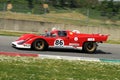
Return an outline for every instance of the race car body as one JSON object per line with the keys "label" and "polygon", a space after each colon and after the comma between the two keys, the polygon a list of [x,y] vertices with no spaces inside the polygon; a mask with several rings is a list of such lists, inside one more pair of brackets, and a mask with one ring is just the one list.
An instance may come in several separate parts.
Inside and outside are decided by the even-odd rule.
{"label": "race car body", "polygon": [[54,30],[50,32],[43,35],[29,34],[25,34],[20,37],[20,38],[13,42],[12,41],[12,46],[18,48],[26,48],[38,50],[45,50],[50,47],[61,48],[66,48],[81,49],[85,52],[92,53],[96,51],[97,47],[97,43],[101,43],[106,41],[108,37],[108,35],[96,34],[85,34],[81,33],[78,31],[60,30]]}

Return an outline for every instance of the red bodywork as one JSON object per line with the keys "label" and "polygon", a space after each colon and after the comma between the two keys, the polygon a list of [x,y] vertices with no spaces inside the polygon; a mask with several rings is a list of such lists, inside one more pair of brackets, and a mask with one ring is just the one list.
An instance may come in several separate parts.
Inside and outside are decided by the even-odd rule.
{"label": "red bodywork", "polygon": [[50,33],[47,33],[44,35],[28,34],[25,34],[20,37],[19,39],[14,42],[12,42],[13,45],[19,48],[31,48],[32,45],[34,41],[38,39],[42,39],[43,40],[47,43],[48,47],[64,47],[62,48],[66,47],[64,48],[69,47],[79,49],[81,49],[83,46],[85,42],[96,42],[100,43],[99,42],[101,43],[106,41],[108,37],[108,35],[96,34],[85,34],[71,31],[67,30],[65,31],[57,30],[53,30],[55,31],[51,31]]}

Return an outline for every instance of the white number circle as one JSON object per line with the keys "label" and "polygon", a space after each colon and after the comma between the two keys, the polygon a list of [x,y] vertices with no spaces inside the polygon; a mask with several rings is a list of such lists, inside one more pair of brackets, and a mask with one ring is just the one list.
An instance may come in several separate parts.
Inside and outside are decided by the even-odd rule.
{"label": "white number circle", "polygon": [[78,37],[76,37],[75,36],[74,41],[78,41]]}
{"label": "white number circle", "polygon": [[60,47],[64,46],[64,40],[60,39],[56,39],[54,42],[54,46]]}

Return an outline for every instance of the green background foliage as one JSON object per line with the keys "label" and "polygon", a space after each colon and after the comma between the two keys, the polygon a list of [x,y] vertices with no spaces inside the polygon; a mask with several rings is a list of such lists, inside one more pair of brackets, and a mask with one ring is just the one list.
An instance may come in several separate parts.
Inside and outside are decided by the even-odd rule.
{"label": "green background foliage", "polygon": [[[7,2],[11,2],[12,5],[13,3],[14,8],[13,6],[13,11],[15,10],[17,11],[21,11],[22,13],[22,9],[24,13],[25,9],[27,13],[27,11],[35,10],[34,11],[39,9],[39,11],[41,7],[42,9],[42,5],[45,3],[47,3],[51,9],[52,6],[52,8],[56,8],[69,9],[74,8],[72,9],[77,8],[86,8],[98,10],[99,9],[102,13],[103,11],[104,16],[107,16],[109,18],[112,16],[110,15],[115,16],[120,12],[120,1],[116,2],[115,2],[112,0],[109,1],[107,0],[100,1],[96,0],[0,0],[0,3],[5,3],[7,4]],[[1,5],[3,4],[0,4]],[[20,9],[21,7],[21,10]]]}

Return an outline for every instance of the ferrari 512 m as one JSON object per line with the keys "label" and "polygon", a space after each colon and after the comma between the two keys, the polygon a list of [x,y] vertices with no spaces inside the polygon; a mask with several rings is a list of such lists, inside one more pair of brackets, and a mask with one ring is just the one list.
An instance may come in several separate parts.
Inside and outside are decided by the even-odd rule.
{"label": "ferrari 512 m", "polygon": [[15,41],[13,43],[12,41],[12,46],[16,48],[25,48],[38,50],[40,51],[45,50],[51,47],[58,48],[68,48],[79,49],[87,53],[94,53],[96,50],[98,45],[97,44],[97,43],[101,43],[105,42],[108,38],[108,35],[98,34],[86,34],[80,33],[80,32],[76,30],[72,31],[66,30],[52,30],[52,31],[48,33],[47,31],[44,35],[30,34],[25,34],[23,35]]}

